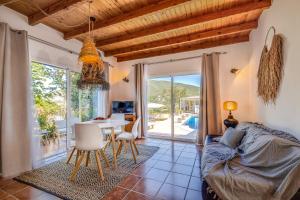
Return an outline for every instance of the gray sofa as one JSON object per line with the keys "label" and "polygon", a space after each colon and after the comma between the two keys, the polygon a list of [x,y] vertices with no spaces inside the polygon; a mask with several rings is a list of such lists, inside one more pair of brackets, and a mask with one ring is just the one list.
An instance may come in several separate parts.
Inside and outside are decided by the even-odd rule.
{"label": "gray sofa", "polygon": [[[205,177],[213,167],[217,164],[221,162],[229,159],[236,154],[235,148],[234,150],[218,142],[220,137],[207,136],[203,150],[201,162],[201,171],[203,179],[202,190],[202,195],[204,200],[219,199],[219,198],[215,192],[213,187],[210,186],[205,179]],[[245,122],[240,124],[235,128],[245,131],[245,135],[249,134],[253,134],[253,132],[247,130],[251,130],[266,132],[274,136],[286,139],[300,144],[300,141],[290,134],[286,132],[271,129],[261,124],[255,123]],[[291,199],[300,199],[299,190],[296,195]],[[244,141],[242,139],[241,143]],[[300,180],[300,177],[296,177],[299,178]]]}

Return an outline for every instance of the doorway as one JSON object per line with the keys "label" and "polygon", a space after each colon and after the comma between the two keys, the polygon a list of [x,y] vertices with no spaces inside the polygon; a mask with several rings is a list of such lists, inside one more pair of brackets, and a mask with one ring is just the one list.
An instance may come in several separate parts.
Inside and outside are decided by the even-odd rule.
{"label": "doorway", "polygon": [[147,96],[148,110],[148,126],[147,135],[150,137],[187,141],[195,141],[198,127],[198,121],[200,99],[200,74],[190,74],[188,75],[180,75],[157,77],[150,77],[148,80],[148,92]]}
{"label": "doorway", "polygon": [[80,73],[65,68],[32,61],[31,65],[32,71],[32,82],[33,96],[35,111],[34,137],[38,137],[40,141],[41,159],[45,159],[65,152],[75,143],[74,124],[83,121],[87,121],[99,116],[101,107],[100,103],[103,92],[96,88],[88,90],[78,90],[77,83],[80,77]]}

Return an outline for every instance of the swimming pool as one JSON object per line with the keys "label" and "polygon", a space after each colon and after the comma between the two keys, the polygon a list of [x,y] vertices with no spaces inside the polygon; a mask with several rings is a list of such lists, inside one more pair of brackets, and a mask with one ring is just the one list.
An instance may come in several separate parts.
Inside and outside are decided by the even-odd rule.
{"label": "swimming pool", "polygon": [[188,118],[184,123],[184,125],[188,125],[190,129],[191,128],[194,129],[198,129],[198,124],[199,118],[195,116],[192,116]]}

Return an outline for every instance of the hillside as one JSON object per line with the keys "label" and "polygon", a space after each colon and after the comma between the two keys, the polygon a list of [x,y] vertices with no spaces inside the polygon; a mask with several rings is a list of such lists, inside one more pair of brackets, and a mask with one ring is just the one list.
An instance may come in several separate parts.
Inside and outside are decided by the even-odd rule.
{"label": "hillside", "polygon": [[[148,84],[149,100],[157,100],[153,102],[160,103],[157,101],[159,101],[157,97],[161,96],[162,97],[166,96],[170,96],[171,90],[171,83],[168,81],[159,81],[149,80]],[[174,87],[175,93],[181,91],[185,91],[182,93],[186,94],[183,96],[198,96],[200,91],[200,88],[196,86],[179,83],[174,83]],[[179,95],[174,95],[177,96]]]}

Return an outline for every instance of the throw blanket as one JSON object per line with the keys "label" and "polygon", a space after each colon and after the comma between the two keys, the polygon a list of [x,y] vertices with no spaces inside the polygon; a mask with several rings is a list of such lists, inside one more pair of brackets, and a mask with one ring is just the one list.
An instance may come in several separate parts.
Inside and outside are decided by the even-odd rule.
{"label": "throw blanket", "polygon": [[236,155],[215,165],[206,173],[204,178],[222,200],[237,200],[241,199],[246,200],[283,200],[290,199],[296,193],[300,186],[300,144],[296,142],[272,135],[265,131],[255,131],[250,128],[245,136],[236,152]]}

